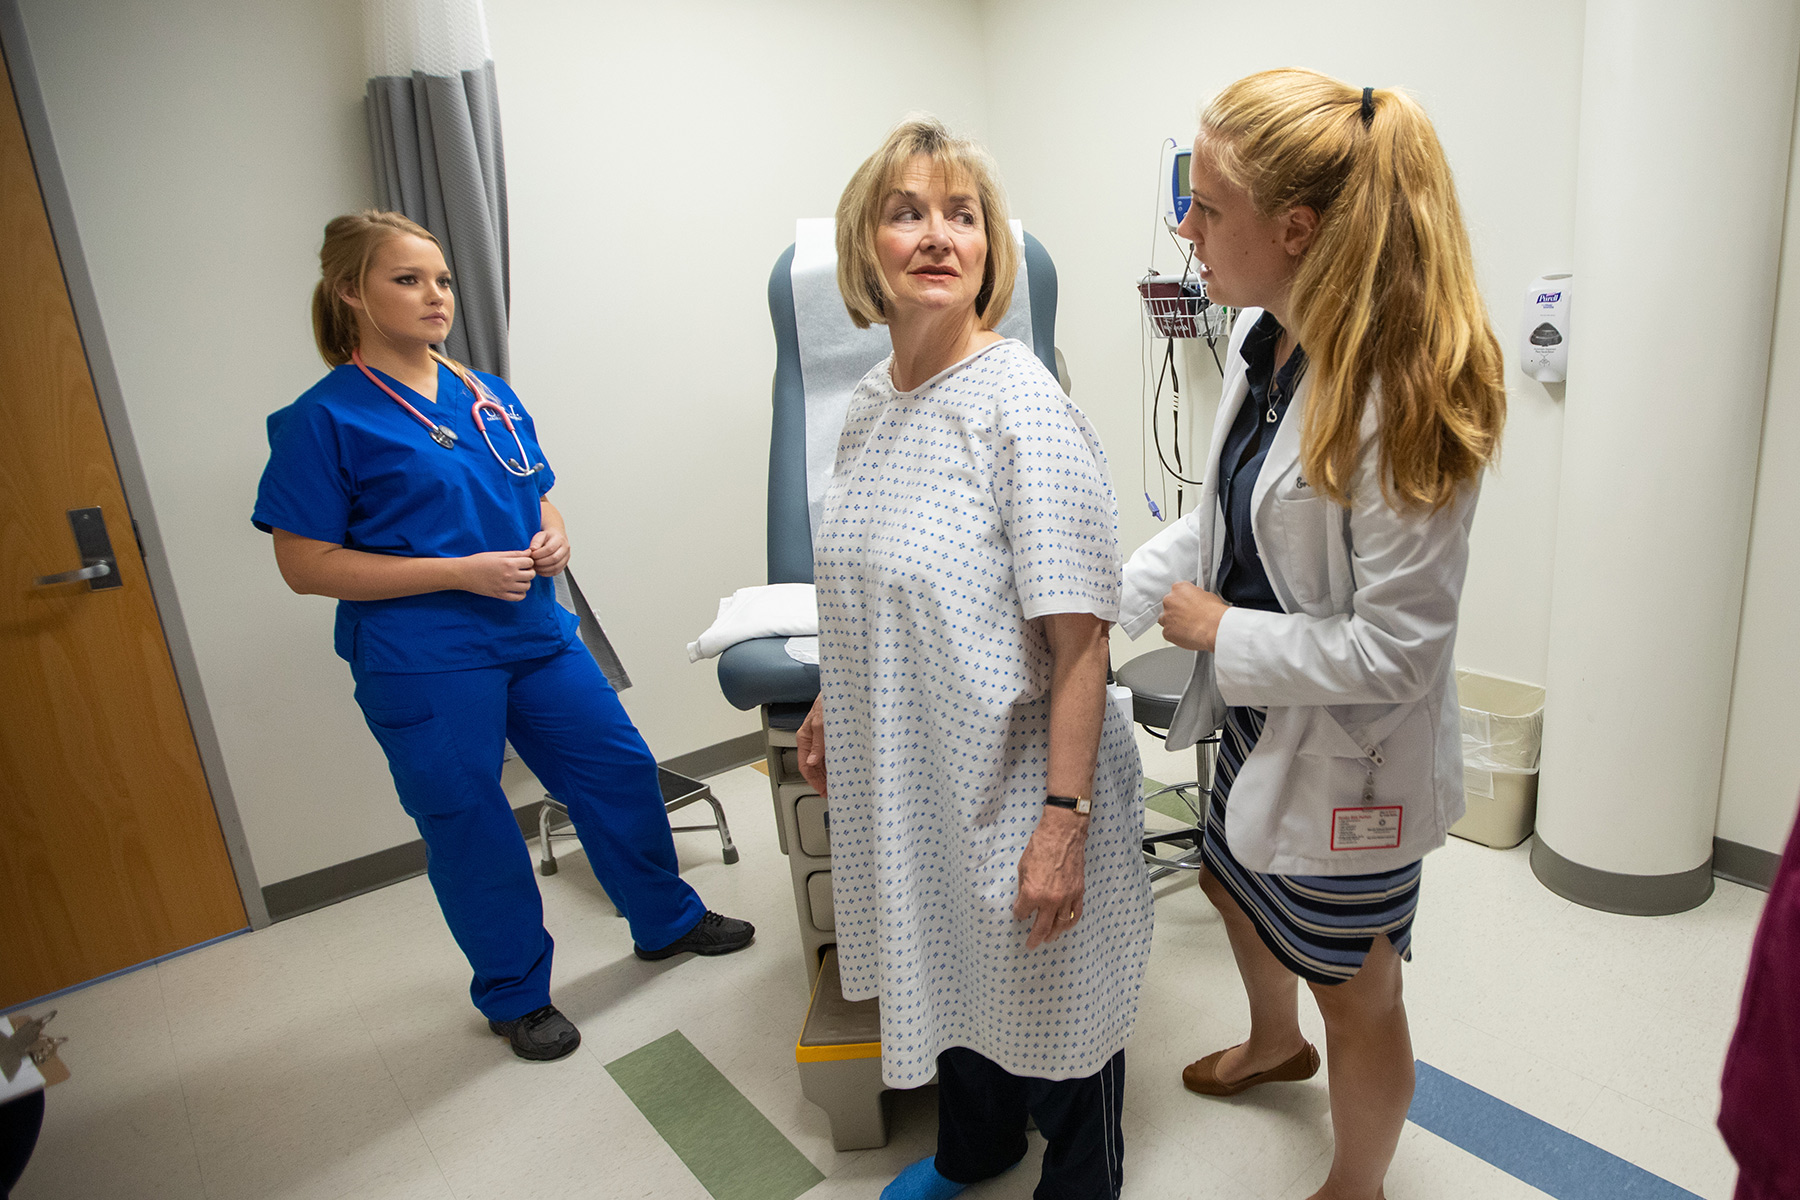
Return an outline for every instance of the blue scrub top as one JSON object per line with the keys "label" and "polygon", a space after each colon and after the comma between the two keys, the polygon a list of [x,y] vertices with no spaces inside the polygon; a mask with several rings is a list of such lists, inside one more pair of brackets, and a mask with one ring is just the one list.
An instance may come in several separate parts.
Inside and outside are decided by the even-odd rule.
{"label": "blue scrub top", "polygon": [[[440,365],[436,404],[380,371],[377,375],[427,417],[451,426],[459,440],[448,450],[434,443],[428,430],[352,365],[340,365],[294,402],[267,418],[271,455],[262,477],[252,520],[263,531],[280,528],[296,535],[362,551],[408,557],[460,557],[488,551],[524,550],[541,528],[541,498],[555,483],[550,469],[520,479],[497,462],[470,411],[475,398],[454,372]],[[359,670],[417,674],[482,667],[558,653],[576,634],[577,618],[555,602],[553,580],[539,576],[524,599],[516,603],[455,590],[377,601],[338,601],[335,651]],[[531,463],[545,461],[532,422],[505,381],[480,372],[478,378],[512,417]],[[517,456],[512,436],[490,412],[487,430],[503,457]]]}

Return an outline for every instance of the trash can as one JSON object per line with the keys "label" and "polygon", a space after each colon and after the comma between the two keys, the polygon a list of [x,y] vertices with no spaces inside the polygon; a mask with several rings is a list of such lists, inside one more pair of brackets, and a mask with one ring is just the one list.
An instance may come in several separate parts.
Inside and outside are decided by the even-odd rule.
{"label": "trash can", "polygon": [[1465,773],[1466,813],[1448,832],[1497,849],[1517,846],[1531,834],[1534,825],[1545,691],[1542,687],[1458,668],[1457,673]]}

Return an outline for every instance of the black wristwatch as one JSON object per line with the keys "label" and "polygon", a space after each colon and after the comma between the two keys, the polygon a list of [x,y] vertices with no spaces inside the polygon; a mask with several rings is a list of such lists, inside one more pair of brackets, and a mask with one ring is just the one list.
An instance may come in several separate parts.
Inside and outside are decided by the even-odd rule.
{"label": "black wristwatch", "polygon": [[1086,816],[1090,814],[1092,809],[1092,802],[1090,797],[1072,797],[1053,795],[1046,795],[1045,804],[1070,810],[1080,815]]}

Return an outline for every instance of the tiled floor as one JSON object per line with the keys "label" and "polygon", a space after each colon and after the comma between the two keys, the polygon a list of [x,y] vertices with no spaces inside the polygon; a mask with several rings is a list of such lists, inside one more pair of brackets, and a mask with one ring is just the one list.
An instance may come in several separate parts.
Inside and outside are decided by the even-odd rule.
{"label": "tiled floor", "polygon": [[[786,867],[776,845],[765,777],[747,768],[715,779],[744,858],[727,868],[709,834],[679,835],[684,871],[713,907],[758,923],[757,946],[727,959],[641,963],[572,842],[563,872],[542,881],[550,928],[558,940],[556,1001],[584,1030],[583,1049],[562,1064],[515,1061],[466,1002],[467,970],[421,878],[58,999],[73,1080],[51,1092],[44,1138],[15,1198],[193,1198],[706,1197],[706,1193],[606,1073],[603,1064],[677,1028],[827,1176],[808,1197],[872,1197],[900,1166],[930,1151],[936,1109],[929,1094],[895,1096],[893,1141],[879,1151],[834,1153],[824,1114],[799,1095],[792,1043],[807,998]],[[1522,850],[1498,852],[1455,841],[1428,861],[1407,994],[1418,1058],[1711,1200],[1729,1198],[1735,1172],[1713,1125],[1719,1072],[1762,894],[1723,882],[1707,905],[1682,916],[1645,920],[1592,912],[1559,899],[1535,883]],[[1145,1002],[1128,1055],[1127,1196],[1299,1200],[1323,1180],[1330,1144],[1324,1077],[1223,1102],[1189,1096],[1178,1083],[1182,1064],[1242,1037],[1246,1010],[1220,924],[1189,881],[1163,886]],[[1386,1189],[1392,1199],[1543,1195],[1455,1146],[1409,1124]],[[970,1197],[1027,1197],[1037,1174],[1030,1161]],[[1158,749],[1145,751],[1149,773],[1180,773]]]}

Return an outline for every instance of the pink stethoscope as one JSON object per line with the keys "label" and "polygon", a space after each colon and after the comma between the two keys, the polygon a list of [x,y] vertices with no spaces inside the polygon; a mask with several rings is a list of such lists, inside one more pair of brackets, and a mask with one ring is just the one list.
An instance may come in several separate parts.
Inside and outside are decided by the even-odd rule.
{"label": "pink stethoscope", "polygon": [[[522,465],[529,457],[510,416],[502,406],[488,394],[477,379],[457,371],[458,375],[477,397],[471,407],[471,415],[495,459],[513,476],[526,478],[546,468],[542,461],[528,468]],[[447,449],[455,448],[457,434],[446,425],[434,422],[374,374],[362,361],[359,350],[352,350],[351,361],[374,384],[429,430],[433,441]],[[518,459],[503,458],[491,438],[483,416],[489,412],[498,417],[507,432],[513,436],[519,451]]]}

